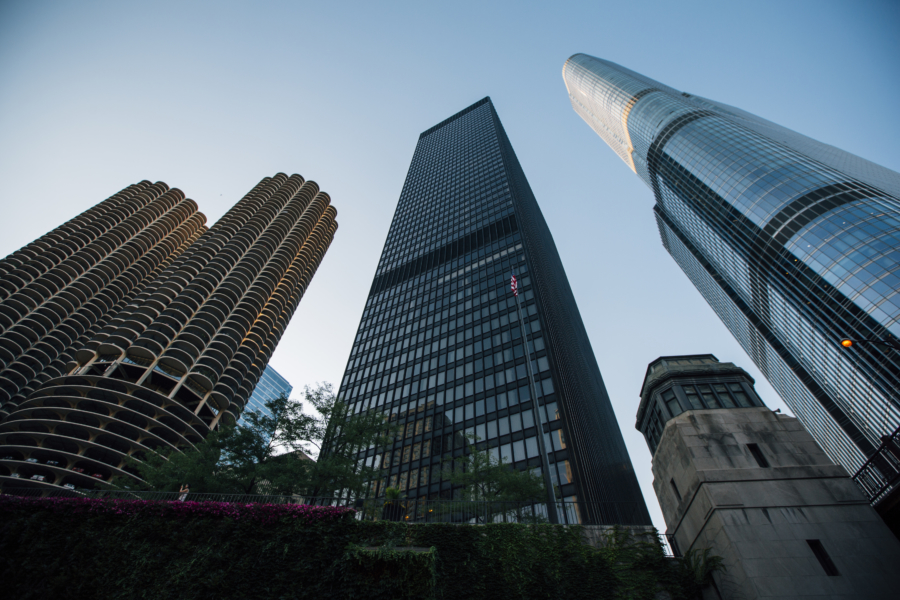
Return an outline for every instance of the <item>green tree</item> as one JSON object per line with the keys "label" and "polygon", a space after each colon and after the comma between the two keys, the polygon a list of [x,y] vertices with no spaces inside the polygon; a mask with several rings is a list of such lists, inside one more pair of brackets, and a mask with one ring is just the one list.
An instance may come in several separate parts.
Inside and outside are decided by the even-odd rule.
{"label": "green tree", "polygon": [[385,414],[377,411],[352,412],[347,404],[336,399],[330,387],[320,387],[314,390],[307,390],[306,399],[318,413],[316,427],[316,438],[324,441],[316,446],[320,451],[316,466],[311,475],[310,488],[315,495],[361,495],[371,481],[379,477],[380,473],[378,467],[367,466],[363,460],[357,458],[357,452],[372,447],[382,447],[390,444],[399,432],[399,426],[388,422]]}
{"label": "green tree", "polygon": [[[373,476],[366,467],[357,465],[356,450],[383,442],[394,433],[385,423],[382,415],[350,415],[345,404],[337,401],[331,384],[323,383],[304,388],[304,399],[314,408],[312,415],[303,411],[303,403],[283,396],[265,403],[272,415],[248,410],[240,424],[222,427],[208,434],[204,441],[191,448],[151,454],[142,461],[132,460],[131,464],[151,489],[174,491],[187,482],[193,493],[245,493],[330,495],[342,489],[346,493],[359,493]],[[325,437],[331,440],[326,453],[321,451]],[[306,455],[318,455],[319,461],[310,460]]]}
{"label": "green tree", "polygon": [[182,485],[188,484],[192,492],[233,493],[216,475],[221,455],[218,438],[225,432],[216,431],[210,433],[204,441],[190,450],[180,451],[170,449],[168,452],[151,452],[138,458],[128,458],[129,465],[143,479],[145,488],[158,491],[178,491]]}
{"label": "green tree", "polygon": [[229,488],[241,493],[297,494],[306,490],[310,470],[314,468],[314,463],[307,455],[309,436],[315,432],[315,417],[304,413],[302,403],[282,396],[265,402],[266,408],[271,412],[271,416],[260,411],[247,411],[242,422],[221,432],[214,441],[220,450],[220,460],[215,471],[217,477]]}
{"label": "green tree", "polygon": [[454,500],[471,503],[474,510],[477,510],[479,520],[490,521],[498,513],[508,513],[518,520],[524,520],[522,503],[545,501],[546,495],[542,478],[530,470],[522,471],[515,469],[511,464],[502,462],[502,457],[496,457],[489,449],[479,449],[476,444],[477,438],[469,437],[466,452],[463,456],[444,460],[445,476],[455,486],[461,486],[461,490],[454,494]]}
{"label": "green tree", "polygon": [[303,413],[302,404],[282,396],[264,403],[272,415],[251,411],[244,412],[244,421],[237,425],[223,426],[207,435],[203,442],[192,447],[147,455],[142,462],[135,460],[131,463],[149,487],[156,490],[175,491],[186,482],[193,493],[257,493],[290,494],[302,492],[312,463],[303,453],[305,440],[314,418]]}

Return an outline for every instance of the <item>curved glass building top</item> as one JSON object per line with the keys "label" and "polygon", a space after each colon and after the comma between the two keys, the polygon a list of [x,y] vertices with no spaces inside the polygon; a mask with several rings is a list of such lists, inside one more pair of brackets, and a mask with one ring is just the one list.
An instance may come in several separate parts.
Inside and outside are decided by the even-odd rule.
{"label": "curved glass building top", "polygon": [[655,210],[663,243],[789,405],[836,461],[854,470],[900,422],[896,391],[900,386],[900,362],[895,353],[871,344],[851,353],[839,348],[842,337],[879,338],[900,336],[900,174],[736,108],[676,90],[610,62],[577,53],[566,62],[562,72],[574,109],[653,191],[657,202]]}
{"label": "curved glass building top", "polygon": [[648,173],[637,170],[636,165],[645,164],[651,144],[664,129],[690,113],[708,111],[804,155],[826,166],[875,185],[896,197],[900,196],[900,173],[808,137],[735,107],[677,90],[614,63],[583,54],[575,54],[563,66],[563,76],[574,110],[650,185]]}

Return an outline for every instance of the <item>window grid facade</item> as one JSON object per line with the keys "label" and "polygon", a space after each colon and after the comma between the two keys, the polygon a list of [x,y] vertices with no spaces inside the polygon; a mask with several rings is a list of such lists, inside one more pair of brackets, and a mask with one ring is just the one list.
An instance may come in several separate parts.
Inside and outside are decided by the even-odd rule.
{"label": "window grid facade", "polygon": [[835,461],[855,471],[879,444],[880,437],[900,426],[900,409],[895,390],[900,388],[900,358],[890,350],[872,344],[848,352],[839,347],[840,340],[894,337],[900,335],[900,174],[726,105],[678,91],[609,62],[577,54],[568,60],[562,71],[574,109],[653,190],[662,242],[783,398]]}
{"label": "window grid facade", "polygon": [[[586,509],[560,517],[601,522],[650,522],[604,388],[590,399],[591,405],[572,390],[588,384],[567,382],[559,364],[569,357],[557,348],[565,341],[594,370],[587,379],[603,384],[567,282],[559,284],[568,304],[548,295],[534,282],[536,268],[547,268],[534,253],[552,253],[555,264],[560,263],[552,240],[491,102],[486,98],[420,135],[338,394],[355,412],[378,410],[402,429],[390,448],[369,448],[358,456],[366,465],[381,467],[383,475],[371,484],[368,495],[378,498],[388,486],[400,488],[408,498],[452,498],[453,489],[442,472],[443,459],[463,454],[466,436],[474,436],[497,457],[519,468],[540,471],[538,418],[534,415],[515,301],[508,284],[513,270],[519,278],[522,309],[543,422],[552,478],[561,498],[583,502]],[[548,303],[563,315],[566,327],[577,321],[581,336],[559,339],[566,330],[548,331],[551,318]],[[596,442],[602,436],[608,446]]]}
{"label": "window grid facade", "polygon": [[[248,400],[243,412],[250,410],[264,414],[270,417],[273,416],[270,410],[266,407],[265,402],[274,400],[283,395],[288,398],[292,392],[293,386],[271,366],[267,365]],[[239,421],[243,420],[243,415]]]}

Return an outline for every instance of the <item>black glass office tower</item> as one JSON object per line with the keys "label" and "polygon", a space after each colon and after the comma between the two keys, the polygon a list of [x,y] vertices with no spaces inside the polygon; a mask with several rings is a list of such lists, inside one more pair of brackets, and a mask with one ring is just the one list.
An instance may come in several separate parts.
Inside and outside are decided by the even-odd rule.
{"label": "black glass office tower", "polygon": [[900,174],[736,108],[676,90],[608,61],[577,53],[568,60],[562,70],[573,108],[653,191],[656,200],[655,213],[663,244],[793,411],[833,459],[855,472],[900,422],[900,353],[884,346],[863,344],[846,351],[839,343],[843,338],[896,340],[900,332]]}
{"label": "black glass office tower", "polygon": [[547,429],[545,436],[551,471],[561,498],[578,501],[579,510],[561,516],[569,521],[650,524],[650,520],[589,341],[551,235],[489,97],[427,130],[420,136],[371,289],[339,393],[354,411],[379,410],[402,425],[401,435],[390,448],[372,448],[360,455],[367,465],[381,467],[382,478],[371,483],[370,496],[379,497],[387,486],[400,488],[409,499],[452,499],[452,485],[442,478],[442,458],[461,455],[466,434],[474,435],[498,457],[508,457],[517,469],[540,468],[537,418],[533,411],[522,341],[509,279],[513,269],[520,278],[522,302],[540,406]]}

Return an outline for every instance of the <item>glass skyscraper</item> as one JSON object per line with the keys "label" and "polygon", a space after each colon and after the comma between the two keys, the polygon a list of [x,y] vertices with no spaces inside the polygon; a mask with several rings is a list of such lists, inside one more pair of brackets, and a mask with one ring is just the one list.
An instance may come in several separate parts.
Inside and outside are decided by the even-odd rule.
{"label": "glass skyscraper", "polygon": [[[452,484],[442,477],[442,459],[463,454],[466,434],[477,436],[483,446],[520,469],[540,469],[538,426],[543,420],[551,475],[561,499],[578,502],[579,509],[560,516],[571,521],[651,524],[599,370],[550,232],[489,97],[421,133],[384,248],[338,394],[355,411],[381,411],[401,425],[401,433],[390,448],[370,448],[359,456],[367,465],[381,467],[383,476],[372,483],[369,496],[380,497],[387,486],[399,487],[409,499],[453,498]],[[515,299],[509,288],[512,271],[519,277],[520,293],[542,417],[534,415]]]}
{"label": "glass skyscraper", "polygon": [[[243,412],[252,411],[262,413],[271,417],[272,415],[271,411],[265,406],[265,402],[275,399],[282,395],[289,397],[292,390],[293,386],[270,365],[267,365],[248,400]],[[239,421],[243,420],[243,415]]]}
{"label": "glass skyscraper", "polygon": [[653,191],[657,203],[654,210],[663,244],[797,416],[834,460],[855,471],[900,422],[897,391],[900,387],[900,359],[895,351],[872,344],[842,350],[840,339],[892,338],[900,335],[900,174],[782,127],[734,107],[681,92],[608,61],[576,53],[563,66],[563,76],[574,109]]}

